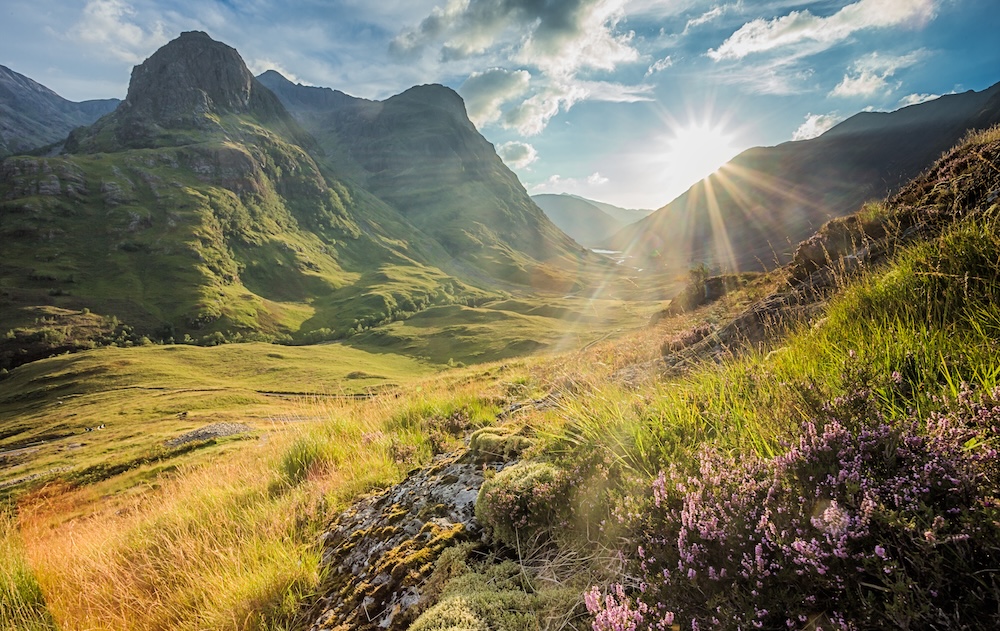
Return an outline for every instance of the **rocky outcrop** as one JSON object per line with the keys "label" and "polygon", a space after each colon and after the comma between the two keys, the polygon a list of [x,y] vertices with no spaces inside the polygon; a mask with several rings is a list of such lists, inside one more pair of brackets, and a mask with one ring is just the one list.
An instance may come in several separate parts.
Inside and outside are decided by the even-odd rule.
{"label": "rocky outcrop", "polygon": [[323,538],[324,551],[322,561],[328,572],[326,594],[319,602],[319,613],[311,631],[405,629],[429,604],[422,597],[422,585],[430,575],[441,552],[449,547],[478,537],[480,530],[474,516],[474,505],[484,478],[482,465],[467,451],[463,454],[439,457],[429,467],[415,471],[401,483],[378,495],[365,499],[340,515]]}
{"label": "rocky outcrop", "polygon": [[284,110],[273,94],[258,83],[235,49],[212,39],[205,32],[184,32],[133,69],[127,97],[121,107],[124,116],[146,119],[167,128],[187,126],[205,114],[240,113],[254,113],[273,116]]}
{"label": "rocky outcrop", "polygon": [[290,123],[292,119],[276,96],[256,80],[235,49],[197,31],[184,33],[161,48],[133,70],[126,98],[111,116],[105,118],[92,128],[72,134],[66,143],[66,150],[72,153],[190,144],[202,139],[196,134],[220,129],[219,117],[229,114],[254,115],[260,122],[269,123],[279,121]]}

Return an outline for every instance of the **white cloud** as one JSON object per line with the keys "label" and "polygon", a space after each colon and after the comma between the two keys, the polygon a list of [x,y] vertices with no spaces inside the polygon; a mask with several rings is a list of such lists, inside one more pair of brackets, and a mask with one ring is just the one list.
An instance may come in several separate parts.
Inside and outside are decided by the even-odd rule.
{"label": "white cloud", "polygon": [[842,81],[830,92],[829,96],[848,98],[857,97],[868,97],[884,91],[897,88],[899,84],[890,87],[888,80],[899,70],[911,66],[924,57],[924,51],[920,50],[901,56],[881,56],[877,53],[873,53],[859,60],[853,64],[853,75],[845,74]]}
{"label": "white cloud", "polygon": [[164,25],[158,20],[144,27],[136,22],[137,13],[131,5],[123,0],[90,0],[84,7],[82,17],[69,31],[70,38],[90,47],[99,54],[105,54],[129,63],[136,64],[141,62],[159,47],[167,42]]}
{"label": "white cloud", "polygon": [[551,193],[563,193],[579,195],[586,197],[591,197],[600,193],[610,181],[609,178],[605,177],[597,171],[584,178],[565,178],[559,175],[553,175],[546,180],[530,188],[530,194]]}
{"label": "white cloud", "polygon": [[[620,64],[637,62],[641,57],[633,45],[634,33],[621,29],[625,0],[449,0],[446,4],[435,8],[418,25],[401,30],[389,46],[392,53],[411,59],[422,59],[424,50],[437,49],[441,61],[468,66],[473,63],[496,64],[500,59],[517,64],[522,69],[516,71],[494,68],[483,73],[472,73],[460,90],[469,103],[470,115],[478,125],[496,123],[527,136],[540,133],[554,116],[584,99],[626,102],[650,99],[649,90],[646,86],[626,86],[612,82],[582,80],[579,73],[590,71],[614,71]],[[505,104],[520,98],[518,105],[510,107]]]}
{"label": "white cloud", "polygon": [[943,95],[926,93],[915,93],[904,96],[898,103],[899,107],[904,107],[934,100],[941,97]]}
{"label": "white cloud", "polygon": [[910,26],[921,26],[936,16],[935,0],[860,0],[844,7],[829,17],[818,17],[807,10],[793,11],[786,15],[769,20],[759,18],[745,24],[736,31],[717,48],[709,51],[708,55],[717,61],[728,59],[739,60],[753,53],[762,52],[804,43],[820,44],[822,48],[827,48],[847,38],[856,32],[865,29]]}
{"label": "white cloud", "polygon": [[268,58],[254,58],[245,60],[247,66],[255,76],[259,75],[269,70],[273,70],[279,73],[291,82],[306,85],[312,85],[302,80],[280,63]]}
{"label": "white cloud", "polygon": [[499,122],[503,128],[515,130],[523,136],[533,136],[542,132],[553,117],[572,108],[575,104],[584,100],[624,103],[652,101],[652,86],[626,86],[618,83],[599,81],[574,80],[565,81],[549,81],[537,89],[534,94],[519,104],[505,111]]}
{"label": "white cloud", "polygon": [[506,112],[501,123],[504,128],[517,130],[522,136],[532,136],[541,133],[547,125],[550,119],[556,115],[561,110],[566,111],[588,95],[582,87],[570,84],[552,85],[540,90],[519,105]]}
{"label": "white cloud", "polygon": [[645,75],[647,78],[652,75],[667,69],[673,65],[673,59],[668,55],[649,66]]}
{"label": "white cloud", "polygon": [[842,120],[842,117],[836,112],[828,114],[816,114],[808,113],[805,122],[793,133],[792,140],[794,141],[811,139],[820,136]]}
{"label": "white cloud", "polygon": [[765,59],[755,62],[746,62],[738,64],[717,66],[706,70],[705,78],[723,83],[742,86],[755,94],[786,95],[799,94],[806,90],[809,81],[814,73],[812,69],[801,66],[798,54]]}
{"label": "white cloud", "polygon": [[722,16],[728,7],[716,6],[715,7],[699,16],[688,20],[684,28],[684,34],[688,33],[691,29],[713,21]]}
{"label": "white cloud", "polygon": [[492,68],[482,72],[476,72],[469,76],[459,90],[464,99],[471,120],[479,127],[495,122],[501,118],[501,107],[507,102],[523,95],[528,90],[532,74],[524,70],[511,71],[501,68]]}
{"label": "white cloud", "polygon": [[514,169],[523,169],[527,167],[538,159],[538,152],[532,145],[517,141],[512,141],[497,146],[497,153],[508,166]]}
{"label": "white cloud", "polygon": [[638,60],[639,54],[631,45],[632,32],[618,32],[618,24],[624,17],[624,0],[550,0],[544,3],[533,0],[450,0],[446,6],[435,8],[419,25],[403,30],[392,42],[391,48],[399,54],[413,54],[433,45],[440,45],[443,59],[460,59],[484,53],[492,48],[504,48],[519,62],[535,66],[547,73],[567,77],[584,68],[612,70],[620,63]]}

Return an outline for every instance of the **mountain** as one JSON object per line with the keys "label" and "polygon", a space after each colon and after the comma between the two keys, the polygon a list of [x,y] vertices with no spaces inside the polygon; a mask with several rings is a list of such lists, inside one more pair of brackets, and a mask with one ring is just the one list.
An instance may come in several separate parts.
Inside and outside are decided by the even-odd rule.
{"label": "mountain", "polygon": [[518,179],[501,161],[492,145],[482,137],[468,118],[462,99],[453,91],[440,85],[417,86],[381,102],[358,99],[337,91],[294,84],[273,70],[257,77],[276,94],[301,125],[315,137],[332,165],[394,208],[413,225],[436,240],[455,259],[499,280],[534,286],[571,288],[576,281],[565,273],[596,260],[561,232],[531,199]]}
{"label": "mountain", "polygon": [[616,219],[624,226],[638,221],[652,213],[654,209],[642,209],[624,208],[603,202],[574,195],[567,196],[583,200],[595,206],[607,214]]}
{"label": "mountain", "polygon": [[532,200],[542,209],[553,223],[578,242],[590,248],[607,240],[625,225],[588,200],[564,194],[541,194],[532,196]]}
{"label": "mountain", "polygon": [[91,100],[77,103],[67,100],[44,86],[0,64],[0,157],[27,152],[62,140],[76,127],[88,125],[115,109],[119,102],[117,99]]}
{"label": "mountain", "polygon": [[[127,97],[114,112],[90,127],[73,131],[61,156],[8,158],[0,163],[0,234],[5,253],[0,265],[0,326],[16,342],[37,342],[26,327],[43,320],[57,330],[50,346],[56,349],[71,329],[85,329],[92,315],[115,324],[99,335],[140,341],[141,337],[212,339],[249,337],[312,339],[340,338],[436,304],[475,303],[491,294],[455,276],[450,253],[393,208],[358,185],[339,178],[329,166],[314,159],[315,142],[290,115],[275,95],[254,78],[236,51],[200,32],[183,33],[134,69]],[[13,366],[28,357],[6,361]]]}
{"label": "mountain", "polygon": [[609,249],[624,250],[641,266],[685,269],[698,262],[726,271],[768,268],[788,261],[795,245],[828,220],[851,213],[867,201],[881,199],[918,174],[968,132],[1000,122],[1000,83],[984,91],[950,95],[888,113],[859,113],[816,138],[747,150],[652,215],[626,228],[603,245]]}

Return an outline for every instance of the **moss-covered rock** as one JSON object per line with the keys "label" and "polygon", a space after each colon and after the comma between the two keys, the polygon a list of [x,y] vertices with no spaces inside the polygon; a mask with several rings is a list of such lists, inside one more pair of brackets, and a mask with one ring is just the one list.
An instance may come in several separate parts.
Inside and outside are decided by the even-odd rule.
{"label": "moss-covered rock", "polygon": [[426,601],[423,597],[427,580],[443,552],[459,544],[475,539],[480,530],[474,518],[474,505],[483,477],[482,467],[468,459],[452,456],[439,459],[428,468],[415,471],[401,483],[380,494],[364,500],[339,516],[323,538],[324,550],[322,562],[327,571],[326,596],[320,600],[321,613],[312,628],[316,631],[330,629],[405,629],[414,620]]}
{"label": "moss-covered rock", "polygon": [[513,432],[508,428],[503,426],[490,426],[478,430],[471,435],[469,449],[480,463],[507,462],[517,459],[523,452],[535,443],[529,438]]}
{"label": "moss-covered rock", "polygon": [[551,539],[553,532],[566,526],[571,512],[569,500],[569,476],[562,470],[548,463],[533,461],[522,461],[501,471],[483,483],[475,505],[475,514],[485,531],[493,540],[510,548],[523,551],[533,549],[543,545]]}

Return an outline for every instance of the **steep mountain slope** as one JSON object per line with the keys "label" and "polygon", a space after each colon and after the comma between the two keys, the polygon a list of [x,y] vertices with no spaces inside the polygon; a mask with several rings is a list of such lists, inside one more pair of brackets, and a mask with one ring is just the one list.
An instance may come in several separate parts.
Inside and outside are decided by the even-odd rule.
{"label": "steep mountain slope", "polygon": [[102,116],[112,111],[119,103],[118,99],[91,100],[78,103],[66,100],[44,86],[0,64],[0,157],[29,151],[64,139],[72,129],[92,123]]}
{"label": "steep mountain slope", "polygon": [[313,142],[274,96],[253,77],[235,50],[200,33],[184,33],[134,69],[127,99],[114,112],[90,128],[75,131],[65,144],[68,154],[50,158],[9,158],[0,164],[0,231],[6,251],[0,267],[0,329],[7,330],[46,317],[55,319],[88,309],[134,327],[137,335],[174,336],[243,335],[340,337],[432,304],[475,301],[485,295],[442,271],[433,261],[448,261],[447,253],[371,194],[324,174],[304,148]]}
{"label": "steep mountain slope", "polygon": [[555,226],[532,201],[523,187],[469,120],[462,100],[454,91],[439,85],[417,86],[379,103],[353,98],[336,91],[293,84],[271,70],[258,78],[275,92],[301,124],[315,136],[333,164],[397,210],[413,225],[435,238],[453,257],[468,263],[494,277],[522,285],[572,288],[577,267],[593,259]]}
{"label": "steep mountain slope", "polygon": [[569,195],[542,194],[532,196],[532,200],[542,209],[553,223],[567,234],[583,245],[591,247],[606,241],[625,225],[589,201]]}
{"label": "steep mountain slope", "polygon": [[606,245],[626,251],[642,265],[685,268],[698,261],[726,271],[767,268],[788,261],[795,245],[829,219],[855,211],[864,201],[881,198],[931,164],[941,153],[953,145],[970,129],[982,129],[1000,121],[1000,83],[985,91],[951,95],[889,113],[860,113],[835,127],[818,138],[747,150],[649,217],[621,231]]}

